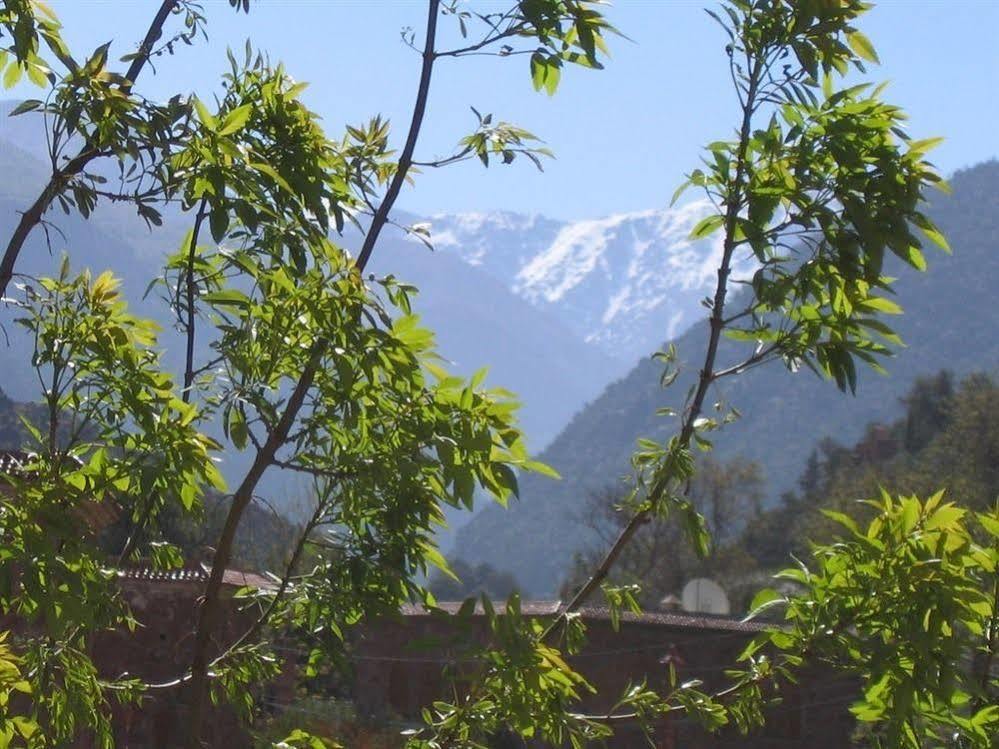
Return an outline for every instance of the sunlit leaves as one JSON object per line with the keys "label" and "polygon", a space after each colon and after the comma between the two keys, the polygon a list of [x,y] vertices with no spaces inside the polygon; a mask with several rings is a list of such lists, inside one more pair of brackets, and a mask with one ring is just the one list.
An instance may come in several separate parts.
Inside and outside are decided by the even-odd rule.
{"label": "sunlit leaves", "polygon": [[[539,640],[544,624],[522,614],[519,595],[513,594],[501,610],[496,610],[488,598],[483,597],[481,604],[489,635],[489,643],[485,648],[466,643],[468,663],[464,678],[474,685],[472,693],[463,699],[437,701],[423,711],[424,729],[410,732],[409,749],[428,749],[435,746],[483,747],[489,736],[502,729],[509,730],[525,739],[539,739],[552,744],[579,747],[592,740],[606,737],[611,733],[607,727],[573,713],[570,708],[582,695],[593,691],[592,686],[571,667],[560,650]],[[476,601],[471,598],[454,619],[467,620]]]}
{"label": "sunlit leaves", "polygon": [[460,160],[468,156],[475,156],[488,168],[491,159],[500,158],[503,164],[512,163],[519,154],[527,157],[540,170],[544,170],[540,157],[553,157],[551,151],[540,144],[541,140],[528,131],[524,129],[503,121],[494,123],[491,113],[484,116],[472,107],[478,121],[476,131],[461,139],[458,144],[459,150],[456,156],[445,161],[450,162]]}
{"label": "sunlit leaves", "polygon": [[697,223],[691,231],[689,236],[692,240],[705,238],[709,236],[723,225],[724,221],[724,216],[715,214],[706,217]]}
{"label": "sunlit leaves", "polygon": [[880,62],[876,52],[870,40],[862,33],[857,30],[847,33],[847,41],[852,51],[859,57],[869,62],[876,63]]}
{"label": "sunlit leaves", "polygon": [[38,729],[37,724],[29,718],[11,713],[10,702],[12,698],[31,693],[31,686],[22,676],[19,659],[15,657],[7,641],[9,633],[5,631],[0,631],[0,746],[16,746],[32,737]]}
{"label": "sunlit leaves", "polygon": [[774,646],[777,658],[796,665],[818,660],[859,678],[864,692],[850,708],[879,746],[919,748],[932,745],[990,747],[999,723],[994,704],[995,675],[982,670],[995,654],[996,594],[998,590],[999,530],[995,510],[975,515],[945,500],[941,492],[929,498],[883,496],[869,502],[874,516],[863,525],[840,512],[827,515],[843,526],[843,537],[834,544],[816,548],[812,566],[785,571],[783,577],[794,580],[802,587],[790,597],[763,590],[753,602],[758,614],[773,605],[784,607],[784,628],[759,637],[744,653],[745,660],[755,657],[765,645]]}
{"label": "sunlit leaves", "polygon": [[39,0],[6,0],[0,10],[0,41],[6,48],[0,50],[0,68],[3,86],[8,89],[16,85],[24,75],[36,86],[47,87],[56,79],[47,61],[41,55],[43,42],[48,51],[68,65],[73,65],[61,35],[61,25],[49,6]]}
{"label": "sunlit leaves", "polygon": [[[858,361],[880,370],[880,362],[900,340],[878,316],[902,311],[898,304],[888,299],[893,281],[882,272],[889,252],[917,271],[927,268],[919,234],[946,250],[946,240],[921,210],[924,190],[941,182],[924,156],[938,140],[910,141],[903,131],[904,112],[880,99],[882,89],[863,84],[836,89],[836,77],[850,68],[877,61],[871,42],[852,25],[865,8],[860,2],[836,4],[809,3],[794,7],[756,3],[727,3],[724,15],[713,14],[741,54],[756,62],[752,67],[733,56],[732,71],[744,107],[764,99],[772,108],[766,122],[754,122],[741,141],[710,143],[703,170],[696,170],[678,192],[694,184],[735,215],[726,244],[734,255],[749,254],[759,268],[752,280],[753,298],[725,334],[760,344],[750,362],[781,357],[793,370],[804,365],[833,379],[841,389],[856,389]],[[722,216],[709,216],[694,228],[691,238],[703,238],[722,226]],[[787,64],[792,52],[799,65]]]}

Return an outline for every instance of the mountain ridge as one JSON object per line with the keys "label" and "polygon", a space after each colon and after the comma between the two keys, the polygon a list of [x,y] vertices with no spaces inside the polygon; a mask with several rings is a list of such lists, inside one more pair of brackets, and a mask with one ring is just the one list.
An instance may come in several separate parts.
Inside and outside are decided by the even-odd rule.
{"label": "mountain ridge", "polygon": [[[559,221],[542,216],[502,212],[433,215],[426,223],[432,242],[439,252],[454,254],[499,279],[526,302],[557,315],[579,338],[596,345],[622,365],[619,374],[624,374],[634,361],[653,352],[661,341],[678,335],[695,320],[702,300],[711,290],[721,246],[720,239],[689,240],[690,231],[698,221],[715,210],[707,200],[696,200],[672,208],[656,208],[576,221]],[[737,279],[748,276],[752,267],[744,261],[732,271]]]}

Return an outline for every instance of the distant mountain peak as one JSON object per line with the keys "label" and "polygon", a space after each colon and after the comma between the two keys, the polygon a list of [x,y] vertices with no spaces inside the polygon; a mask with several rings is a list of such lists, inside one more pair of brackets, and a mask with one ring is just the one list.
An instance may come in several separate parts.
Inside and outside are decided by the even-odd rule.
{"label": "distant mountain peak", "polygon": [[[506,212],[438,214],[429,220],[432,243],[441,251],[455,254],[467,263],[483,268],[532,305],[554,312],[573,332],[623,363],[650,353],[668,338],[679,333],[701,315],[700,299],[710,292],[721,248],[720,239],[693,241],[688,236],[698,221],[715,210],[708,200],[697,200],[675,207],[614,214],[600,218],[562,222],[535,214],[529,215]],[[735,277],[747,276],[751,266],[745,262],[735,269]]]}

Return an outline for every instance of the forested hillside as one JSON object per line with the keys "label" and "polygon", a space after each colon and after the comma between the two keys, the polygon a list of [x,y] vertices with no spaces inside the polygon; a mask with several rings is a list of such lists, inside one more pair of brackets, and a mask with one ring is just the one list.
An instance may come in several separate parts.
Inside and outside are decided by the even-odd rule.
{"label": "forested hillside", "polygon": [[[761,464],[767,483],[766,495],[772,504],[794,482],[814,444],[829,436],[847,444],[859,438],[868,422],[890,422],[900,414],[900,400],[917,376],[948,368],[958,375],[999,367],[999,312],[993,302],[999,271],[999,162],[991,161],[956,173],[951,180],[952,195],[934,194],[929,212],[948,237],[954,255],[928,252],[929,270],[923,274],[898,269],[897,296],[906,313],[892,323],[907,344],[888,365],[889,376],[862,370],[856,397],[846,396],[805,370],[793,375],[774,366],[756,369],[719,388],[715,394],[740,410],[744,417],[717,435],[716,446],[719,457],[741,456]],[[486,562],[514,573],[526,590],[533,594],[553,593],[576,551],[592,539],[580,520],[590,494],[621,481],[637,437],[664,438],[674,427],[670,419],[654,415],[661,406],[679,407],[697,372],[689,363],[666,393],[659,386],[661,364],[645,359],[576,417],[540,457],[563,474],[559,482],[533,476],[523,478],[520,500],[507,510],[489,506],[459,533],[456,554],[472,563]],[[705,338],[704,325],[696,325],[675,341],[682,362],[700,362]],[[738,345],[728,341],[723,347],[722,359],[734,360]]]}
{"label": "forested hillside", "polygon": [[[794,558],[808,561],[814,543],[830,543],[843,528],[826,513],[841,513],[863,526],[875,512],[864,500],[876,498],[883,489],[893,495],[928,497],[947,486],[945,499],[968,509],[985,512],[999,494],[999,387],[994,379],[978,373],[957,382],[947,370],[918,380],[904,398],[904,413],[894,423],[870,423],[856,443],[848,445],[826,437],[810,453],[793,489],[784,493],[775,507],[761,509],[757,465],[736,459],[724,464],[709,457],[703,460],[687,494],[705,517],[715,546],[708,558],[699,558],[686,538],[680,523],[657,519],[643,527],[615,565],[609,580],[614,585],[639,584],[642,604],[653,608],[666,595],[678,595],[689,580],[705,576],[721,582],[737,615],[745,612],[753,595]],[[568,596],[585,580],[628,518],[613,507],[622,497],[610,492],[591,496],[587,510],[598,539],[579,555],[559,592]],[[502,577],[494,569],[488,579],[480,569],[467,569],[469,591]],[[447,591],[447,580],[439,580],[440,589]]]}

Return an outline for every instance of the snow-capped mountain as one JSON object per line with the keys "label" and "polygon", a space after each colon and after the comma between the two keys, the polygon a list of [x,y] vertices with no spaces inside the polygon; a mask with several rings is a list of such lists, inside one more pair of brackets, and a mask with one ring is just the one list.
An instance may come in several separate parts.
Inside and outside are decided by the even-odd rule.
{"label": "snow-capped mountain", "polygon": [[[540,216],[500,212],[492,213],[438,214],[429,219],[431,240],[439,252],[452,253],[488,272],[533,306],[552,312],[578,336],[595,345],[626,367],[657,349],[665,341],[679,334],[705,313],[700,303],[713,289],[718,258],[721,251],[720,236],[693,242],[688,237],[695,224],[714,209],[707,201],[694,201],[675,208],[618,214],[598,219],[562,222]],[[733,270],[735,278],[748,275],[749,265],[744,263]]]}

